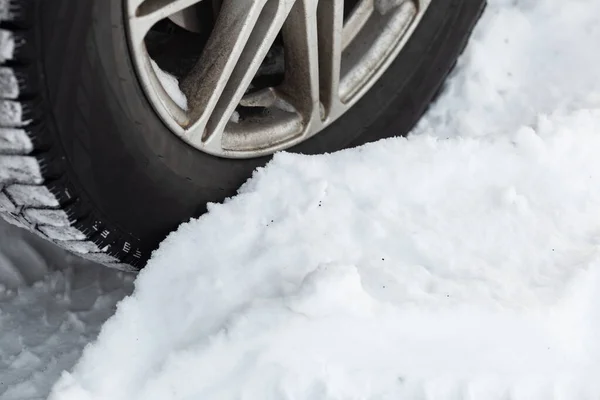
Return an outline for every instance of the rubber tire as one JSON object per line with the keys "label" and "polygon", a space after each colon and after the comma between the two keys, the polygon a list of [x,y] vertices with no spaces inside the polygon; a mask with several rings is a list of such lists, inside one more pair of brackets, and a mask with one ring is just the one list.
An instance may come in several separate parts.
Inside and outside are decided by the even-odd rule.
{"label": "rubber tire", "polygon": [[[208,202],[219,202],[232,195],[257,167],[264,165],[270,159],[231,160],[214,157],[195,150],[170,133],[154,112],[143,93],[130,60],[124,23],[123,0],[8,0],[8,12],[0,14],[0,28],[15,44],[13,54],[0,62],[4,71],[12,71],[18,84],[18,95],[0,92],[3,101],[22,108],[20,120],[0,120],[0,194],[0,213],[72,250],[100,262],[127,269],[140,269],[162,239],[180,223],[203,213]],[[386,73],[358,104],[329,128],[289,151],[313,154],[331,152],[387,137],[407,134],[427,108],[455,63],[484,7],[485,0],[446,0],[433,3],[400,55]],[[12,140],[13,145],[2,147],[2,134]],[[6,169],[9,157],[16,168]],[[15,131],[27,136],[15,138]]]}

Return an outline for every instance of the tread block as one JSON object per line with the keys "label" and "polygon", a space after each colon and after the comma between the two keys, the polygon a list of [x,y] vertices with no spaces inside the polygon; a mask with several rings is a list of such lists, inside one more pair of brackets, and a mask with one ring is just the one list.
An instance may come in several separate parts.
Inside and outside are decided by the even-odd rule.
{"label": "tread block", "polygon": [[19,81],[12,68],[4,67],[0,67],[0,98],[15,100],[19,97]]}
{"label": "tread block", "polygon": [[0,156],[0,184],[14,183],[41,184],[44,180],[40,171],[39,164],[36,159],[37,158],[26,156]]}
{"label": "tread block", "polygon": [[0,29],[0,62],[5,62],[14,59],[16,44],[15,38],[12,32],[7,30]]}
{"label": "tread block", "polygon": [[0,192],[0,212],[4,212],[13,214],[18,213],[19,209],[19,208],[6,194],[1,191]]}
{"label": "tread block", "polygon": [[22,211],[22,215],[31,223],[35,225],[47,225],[57,227],[67,227],[71,226],[71,222],[66,212],[62,210],[48,209],[41,209],[29,208]]}
{"label": "tread block", "polygon": [[85,240],[86,236],[82,232],[75,228],[70,226],[62,226],[42,225],[38,226],[38,230],[49,238],[53,240],[60,241],[70,241]]}
{"label": "tread block", "polygon": [[33,143],[24,129],[4,128],[0,128],[0,154],[20,154],[25,155],[31,153],[33,150]]}
{"label": "tread block", "polygon": [[88,253],[90,254],[86,254],[85,258],[91,261],[104,264],[118,263],[119,262],[116,258],[109,255],[105,253]]}
{"label": "tread block", "polygon": [[24,113],[23,106],[21,102],[10,100],[0,100],[0,126],[10,128],[21,127],[27,124],[23,121]]}
{"label": "tread block", "polygon": [[60,245],[67,250],[81,255],[86,255],[92,253],[99,253],[103,251],[94,243],[90,241],[61,241]]}
{"label": "tread block", "polygon": [[[30,26],[29,20],[30,20],[27,10],[26,6],[23,5],[23,3],[16,0],[0,0],[0,22],[8,22],[22,26]],[[25,5],[31,1],[29,0],[25,0]]]}
{"label": "tread block", "polygon": [[16,205],[37,208],[55,208],[59,207],[59,203],[54,195],[44,186],[37,186],[29,185],[16,184],[6,187],[5,191],[10,197]]}

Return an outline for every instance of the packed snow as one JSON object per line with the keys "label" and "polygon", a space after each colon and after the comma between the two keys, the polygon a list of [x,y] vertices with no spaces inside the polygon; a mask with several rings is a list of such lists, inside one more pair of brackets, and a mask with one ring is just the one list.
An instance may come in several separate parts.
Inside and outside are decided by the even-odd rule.
{"label": "packed snow", "polygon": [[102,325],[114,312],[117,302],[131,293],[133,276],[120,273],[95,265],[91,265],[68,255],[46,242],[0,220],[0,400],[37,400],[46,398],[52,386],[63,370],[71,368],[79,357],[85,345],[96,337]]}
{"label": "packed snow", "polygon": [[131,276],[128,282],[112,271],[104,272],[106,268],[70,268],[64,271],[53,271],[42,281],[36,283],[31,287],[22,287],[17,290],[0,290],[0,325],[2,332],[0,339],[0,399],[8,400],[43,399],[47,396],[53,384],[59,377],[62,371],[71,367],[79,357],[85,345],[95,339],[103,322],[113,314],[116,303],[130,292]]}
{"label": "packed snow", "polygon": [[[391,139],[330,155],[310,156],[280,154],[241,188],[237,197],[210,207],[209,213],[184,225],[167,238],[136,280],[134,293],[119,303],[115,315],[105,323],[97,340],[84,351],[75,368],[71,367],[86,341],[94,339],[97,328],[126,289],[119,289],[97,302],[98,289],[67,303],[55,303],[46,292],[64,299],[62,286],[76,280],[59,271],[38,285],[0,301],[2,332],[15,332],[21,347],[4,365],[11,370],[37,371],[20,375],[0,372],[0,378],[11,385],[0,397],[10,399],[40,398],[62,368],[66,370],[53,389],[50,400],[223,399],[597,399],[600,395],[600,268],[600,95],[600,52],[600,1],[492,0],[442,95],[410,137]],[[73,321],[67,305],[50,314],[47,307],[81,302],[102,317]],[[67,331],[50,329],[36,336],[30,328],[48,313]],[[54,338],[31,346],[29,336]]]}

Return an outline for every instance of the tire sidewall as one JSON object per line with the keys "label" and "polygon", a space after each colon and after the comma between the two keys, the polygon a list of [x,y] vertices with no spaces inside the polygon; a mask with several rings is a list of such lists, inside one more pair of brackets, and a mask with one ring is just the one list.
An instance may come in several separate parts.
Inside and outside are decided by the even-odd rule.
{"label": "tire sidewall", "polygon": [[[54,117],[58,134],[70,167],[72,181],[83,192],[108,225],[139,240],[147,249],[151,249],[181,222],[205,212],[208,202],[219,202],[232,195],[257,167],[263,166],[270,158],[243,160],[222,159],[198,151],[181,140],[165,126],[150,105],[137,78],[130,55],[126,29],[123,0],[89,0],[87,32],[82,32],[84,43],[71,60],[66,61],[74,75],[57,84],[50,81],[50,97],[55,100]],[[456,41],[465,41],[469,32],[458,34],[453,38],[448,31],[463,8],[481,9],[482,0],[449,0],[432,4],[399,56],[372,89],[347,113],[325,130],[288,151],[310,154],[328,153],[381,138],[408,133],[425,109],[448,71],[457,51],[444,48],[449,42],[456,49]],[[68,40],[69,31],[54,33],[54,40]],[[60,97],[51,91],[58,86],[63,93]],[[46,54],[45,63],[53,63],[52,55]]]}

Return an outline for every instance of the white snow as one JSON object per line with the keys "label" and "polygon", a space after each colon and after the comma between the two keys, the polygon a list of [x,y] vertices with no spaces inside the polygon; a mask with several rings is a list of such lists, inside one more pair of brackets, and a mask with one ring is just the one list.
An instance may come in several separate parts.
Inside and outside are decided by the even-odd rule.
{"label": "white snow", "polygon": [[[600,252],[600,134],[600,52],[600,1],[492,0],[444,92],[409,139],[392,139],[331,155],[312,157],[281,154],[242,188],[239,195],[179,229],[166,240],[136,282],[135,294],[121,302],[115,315],[104,325],[100,336],[73,368],[84,346],[95,339],[101,325],[113,312],[116,302],[129,293],[129,278],[108,269],[68,268],[31,287],[0,291],[0,399],[7,400],[44,399],[62,370],[67,370],[54,388],[51,400],[220,399],[598,399],[600,388],[596,378],[600,373]],[[46,258],[0,225],[0,274],[5,283],[15,285]],[[50,207],[57,206],[53,194],[10,186],[11,199]],[[20,145],[22,139],[0,132],[0,146]],[[8,37],[0,30],[0,59],[13,51],[2,45]],[[0,191],[0,208],[13,205]]]}
{"label": "white snow", "polygon": [[38,184],[44,181],[40,170],[38,161],[34,157],[24,156],[9,156],[0,156],[0,184],[8,184],[16,182]]}
{"label": "white snow", "polygon": [[[17,99],[19,95],[19,88],[18,81],[16,77],[12,68],[4,67],[0,67],[0,93],[2,94],[2,98],[7,99]],[[0,14],[2,11],[0,7]],[[1,13],[0,15],[0,22],[1,20]]]}
{"label": "white snow", "polygon": [[335,154],[313,157],[281,153],[242,187],[238,196],[210,209],[208,214],[185,225],[166,239],[137,280],[134,294],[120,303],[116,315],[105,324],[96,343],[87,348],[77,366],[57,382],[51,400],[256,399],[597,399],[600,395],[600,259],[600,62],[600,53],[593,51],[600,42],[600,1],[565,2],[556,0],[516,1],[492,0],[444,94],[409,139],[392,139]]}
{"label": "white snow", "polygon": [[595,378],[600,372],[599,330],[600,273],[599,242],[600,212],[600,158],[600,111],[581,111],[571,115],[547,117],[536,126],[496,140],[458,139],[439,141],[427,136],[393,140],[325,157],[280,156],[243,188],[242,194],[225,204],[211,207],[210,213],[169,237],[137,280],[134,296],[122,302],[115,317],[107,323],[96,345],[88,349],[75,371],[59,383],[54,399],[327,398],[407,398],[437,390],[446,398],[459,393],[475,392],[474,398],[513,398],[532,399],[577,389],[583,394],[600,394]]}
{"label": "white snow", "polygon": [[78,229],[74,227],[59,227],[47,225],[39,226],[38,229],[51,239],[55,240],[64,241],[68,241],[72,240],[76,241],[81,240],[86,240],[87,238],[85,234]]}
{"label": "white snow", "polygon": [[5,190],[10,196],[13,201],[19,206],[25,205],[36,208],[51,207],[58,207],[59,203],[54,194],[44,186],[34,186],[14,184],[5,188]]}
{"label": "white snow", "polygon": [[37,225],[39,224],[44,225],[49,225],[57,227],[66,227],[71,225],[70,219],[66,212],[62,210],[42,209],[33,209],[25,209],[22,213],[27,220]]}
{"label": "white snow", "polygon": [[451,136],[495,136],[513,132],[523,126],[535,124],[539,115],[562,111],[566,112],[589,108],[600,108],[600,74],[596,66],[600,64],[600,52],[594,51],[600,42],[600,3],[596,0],[580,0],[567,2],[556,0],[492,0],[489,5],[466,51],[440,99],[431,109],[415,133],[427,133],[444,138]]}
{"label": "white snow", "polygon": [[0,128],[0,149],[5,155],[6,153],[13,154],[25,154],[30,153],[33,149],[33,145],[30,138],[24,130],[20,129]]}
{"label": "white snow", "polygon": [[154,60],[151,60],[151,64],[154,71],[159,81],[167,93],[175,103],[178,106],[183,110],[187,110],[188,108],[187,99],[184,93],[180,90],[179,85],[177,78],[162,70],[157,64]]}
{"label": "white snow", "polygon": [[236,124],[240,122],[241,118],[241,117],[238,111],[234,111],[231,116],[230,120],[232,123],[236,123]]}
{"label": "white snow", "polygon": [[14,51],[16,46],[15,42],[14,37],[11,32],[6,30],[0,29],[0,63],[9,60],[13,59]]}
{"label": "white snow", "polygon": [[18,127],[24,124],[22,116],[23,116],[23,112],[22,105],[20,102],[8,100],[4,100],[0,99],[0,125],[3,127]]}

